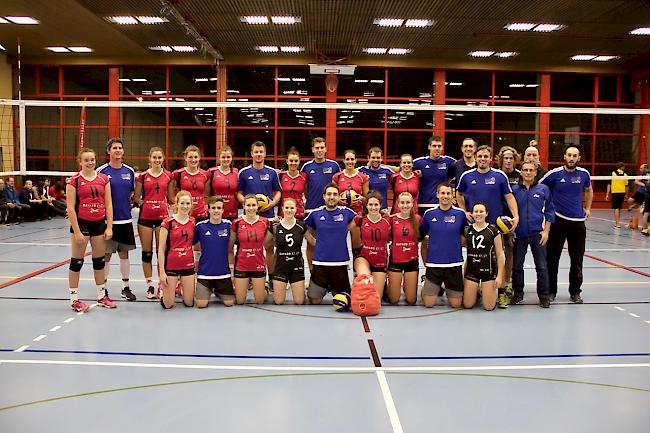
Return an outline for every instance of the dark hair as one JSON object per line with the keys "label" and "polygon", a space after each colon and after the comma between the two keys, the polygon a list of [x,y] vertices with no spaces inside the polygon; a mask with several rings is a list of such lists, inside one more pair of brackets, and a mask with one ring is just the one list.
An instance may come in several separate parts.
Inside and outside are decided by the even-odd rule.
{"label": "dark hair", "polygon": [[287,152],[287,157],[290,155],[297,155],[300,159],[300,153],[296,147],[294,146],[292,146]]}
{"label": "dark hair", "polygon": [[563,155],[566,155],[566,152],[571,148],[576,148],[580,156],[581,154],[582,156],[582,150],[580,146],[579,145],[571,144],[565,144],[563,151]]}
{"label": "dark hair", "polygon": [[259,141],[256,141],[251,144],[251,151],[256,147],[263,147],[265,150],[266,152],[266,146],[263,142]]}
{"label": "dark hair", "polygon": [[490,155],[492,155],[492,151],[490,146],[488,145],[481,145],[477,147],[475,151],[475,154],[479,154],[477,153],[481,151],[487,149],[490,153]]}
{"label": "dark hair", "polygon": [[451,188],[453,189],[450,183],[448,182],[443,182],[439,184],[438,183],[436,190],[437,193],[439,191],[441,187],[446,187]]}
{"label": "dark hair", "polygon": [[624,163],[619,161],[616,166],[618,170],[619,169],[624,168],[625,166],[625,164]]}
{"label": "dark hair", "polygon": [[221,202],[223,206],[224,202],[225,203],[223,198],[219,195],[220,196],[210,196],[207,200],[207,205],[209,209],[210,205],[216,203]]}
{"label": "dark hair", "polygon": [[481,205],[485,208],[486,212],[486,214],[489,214],[489,209],[486,203],[482,201],[478,201],[472,205],[472,211],[473,211],[475,206],[480,205]]}
{"label": "dark hair", "polygon": [[373,198],[378,200],[381,208],[381,206],[383,198],[380,192],[379,192],[375,190],[371,190],[364,196],[363,201],[363,208],[364,214],[368,215],[367,205],[368,201]]}
{"label": "dark hair", "polygon": [[123,147],[124,145],[123,141],[121,138],[117,137],[116,138],[112,138],[107,141],[106,148],[106,152],[108,153],[114,143],[118,143],[119,142]]}
{"label": "dark hair", "polygon": [[336,192],[340,192],[339,186],[335,182],[331,182],[327,184],[326,184],[323,189],[323,194],[325,194],[328,188],[334,188],[338,191]]}
{"label": "dark hair", "polygon": [[441,142],[443,141],[441,136],[437,135],[433,135],[435,136],[431,136],[428,141],[428,144],[430,144],[435,141],[436,142]]}
{"label": "dark hair", "polygon": [[377,152],[382,154],[383,156],[383,151],[380,147],[376,146],[374,146],[370,148],[368,152],[368,157],[370,157],[370,154],[373,153],[377,153]]}

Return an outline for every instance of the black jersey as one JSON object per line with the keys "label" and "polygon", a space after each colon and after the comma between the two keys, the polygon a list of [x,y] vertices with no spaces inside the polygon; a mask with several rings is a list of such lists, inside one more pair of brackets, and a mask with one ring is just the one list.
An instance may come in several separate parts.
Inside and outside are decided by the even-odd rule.
{"label": "black jersey", "polygon": [[464,233],[467,245],[467,263],[466,274],[470,274],[475,276],[482,275],[486,275],[496,276],[497,272],[497,266],[495,246],[495,239],[501,234],[495,225],[489,224],[481,230],[477,230],[473,225],[465,226]]}
{"label": "black jersey", "polygon": [[278,222],[269,227],[269,231],[274,235],[276,248],[275,253],[276,260],[274,270],[275,273],[287,273],[295,271],[304,271],[304,266],[302,252],[302,247],[304,236],[306,231],[306,227],[303,221],[296,220],[295,224],[289,228],[285,227],[282,223]]}

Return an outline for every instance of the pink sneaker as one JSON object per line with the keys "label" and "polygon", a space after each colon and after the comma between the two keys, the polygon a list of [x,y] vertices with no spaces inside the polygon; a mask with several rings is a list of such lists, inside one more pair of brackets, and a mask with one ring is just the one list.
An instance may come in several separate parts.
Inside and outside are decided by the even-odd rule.
{"label": "pink sneaker", "polygon": [[179,281],[175,289],[175,296],[180,298],[181,297],[183,296],[181,283]]}
{"label": "pink sneaker", "polygon": [[71,303],[71,307],[73,311],[80,312],[85,312],[89,310],[89,306],[83,302],[79,300],[76,300]]}
{"label": "pink sneaker", "polygon": [[118,304],[114,303],[107,295],[97,301],[99,306],[101,306],[107,308],[116,308]]}

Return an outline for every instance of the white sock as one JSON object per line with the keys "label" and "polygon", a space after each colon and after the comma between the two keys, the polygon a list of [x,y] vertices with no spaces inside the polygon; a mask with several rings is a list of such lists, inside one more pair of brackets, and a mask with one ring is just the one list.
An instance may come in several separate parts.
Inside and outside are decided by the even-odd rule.
{"label": "white sock", "polygon": [[153,278],[149,277],[147,279],[146,277],[146,282],[148,287],[153,287]]}
{"label": "white sock", "polygon": [[104,269],[105,273],[105,282],[103,283],[107,284],[109,276],[110,270],[110,259],[105,261],[105,265]]}
{"label": "white sock", "polygon": [[97,291],[98,295],[98,299],[97,297],[98,301],[106,296],[105,285],[103,284],[96,284]]}
{"label": "white sock", "polygon": [[125,259],[120,259],[120,270],[122,278],[123,286],[124,287],[125,287],[129,286],[130,264],[129,259],[127,258]]}
{"label": "white sock", "polygon": [[78,300],[77,289],[79,288],[74,288],[70,287],[69,290],[70,295],[70,299],[71,303]]}

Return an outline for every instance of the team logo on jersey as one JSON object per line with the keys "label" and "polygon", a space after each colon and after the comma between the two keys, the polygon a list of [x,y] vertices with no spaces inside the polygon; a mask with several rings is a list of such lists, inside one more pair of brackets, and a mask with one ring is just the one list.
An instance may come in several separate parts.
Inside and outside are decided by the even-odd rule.
{"label": "team logo on jersey", "polygon": [[211,236],[211,232],[209,230],[205,232],[206,237],[207,236]]}
{"label": "team logo on jersey", "polygon": [[250,176],[246,179],[250,180],[253,180],[253,176]]}
{"label": "team logo on jersey", "polygon": [[427,163],[424,168],[427,169],[431,168],[430,167]]}
{"label": "team logo on jersey", "polygon": [[447,216],[444,218],[444,222],[447,223],[455,223],[456,219],[456,217],[454,216]]}
{"label": "team logo on jersey", "polygon": [[333,215],[333,221],[338,222],[344,221],[344,217],[343,214]]}
{"label": "team logo on jersey", "polygon": [[561,180],[560,178],[560,183],[566,183],[566,182],[564,178],[562,178]]}
{"label": "team logo on jersey", "polygon": [[325,216],[321,216],[319,219],[319,220],[324,221],[326,219]]}
{"label": "team logo on jersey", "polygon": [[494,177],[490,177],[492,178],[486,178],[485,180],[485,184],[488,185],[495,185],[496,183],[496,178]]}
{"label": "team logo on jersey", "polygon": [[266,181],[270,180],[270,178],[269,174],[264,174],[260,175],[260,180],[262,181]]}
{"label": "team logo on jersey", "polygon": [[312,171],[311,169],[309,173],[311,174],[315,174],[315,170],[312,169]]}
{"label": "team logo on jersey", "polygon": [[473,185],[475,185],[477,183],[476,180],[472,180],[471,183]]}
{"label": "team logo on jersey", "polygon": [[576,184],[578,184],[582,182],[582,181],[581,177],[577,176],[579,177],[575,177],[571,178],[571,183]]}
{"label": "team logo on jersey", "polygon": [[533,197],[536,198],[540,198],[540,195],[538,194],[534,194]]}
{"label": "team logo on jersey", "polygon": [[331,174],[333,171],[332,167],[326,167],[328,168],[324,168],[323,171],[324,174]]}
{"label": "team logo on jersey", "polygon": [[446,163],[442,163],[438,165],[438,169],[447,169],[447,165]]}
{"label": "team logo on jersey", "polygon": [[378,173],[378,178],[381,179],[386,179],[387,177],[388,176],[384,173],[380,173],[379,175]]}
{"label": "team logo on jersey", "polygon": [[432,222],[437,222],[438,221],[436,217],[433,217]]}
{"label": "team logo on jersey", "polygon": [[86,185],[86,182],[82,181],[81,184],[81,186]]}
{"label": "team logo on jersey", "polygon": [[220,237],[227,237],[228,235],[229,230],[227,229],[220,229],[222,230],[218,230],[217,235]]}
{"label": "team logo on jersey", "polygon": [[126,180],[130,181],[131,179],[131,178],[130,174],[126,173],[125,173],[121,174],[121,176],[122,180]]}

